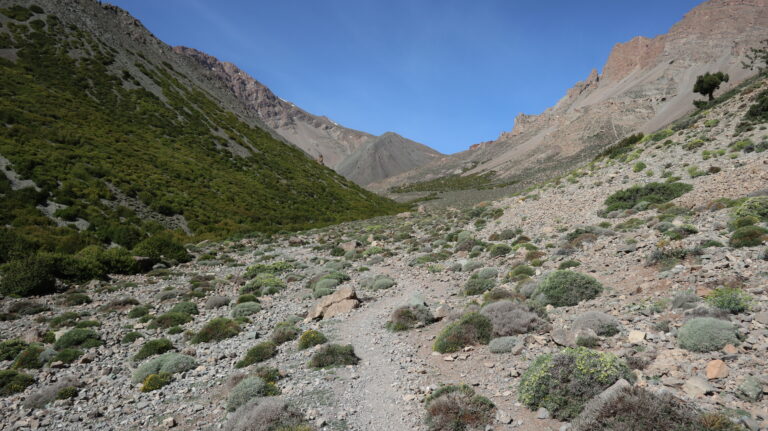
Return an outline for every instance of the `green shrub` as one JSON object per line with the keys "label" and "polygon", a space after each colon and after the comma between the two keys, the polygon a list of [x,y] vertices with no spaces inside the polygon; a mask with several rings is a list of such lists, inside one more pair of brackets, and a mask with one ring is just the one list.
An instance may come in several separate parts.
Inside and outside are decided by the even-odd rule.
{"label": "green shrub", "polygon": [[186,313],[176,312],[169,312],[156,316],[148,326],[149,329],[154,329],[158,328],[167,329],[176,326],[182,325],[187,323],[193,320],[192,316]]}
{"label": "green shrub", "polygon": [[475,393],[473,389],[466,385],[452,385],[441,387],[432,393],[425,401],[425,407],[427,411],[426,422],[431,431],[461,431],[471,429],[482,429],[493,422],[495,406],[490,400]]}
{"label": "green shrub", "polygon": [[645,163],[642,162],[638,162],[634,164],[632,169],[633,171],[633,172],[637,173],[642,171],[647,167]]}
{"label": "green shrub", "polygon": [[547,354],[537,357],[521,377],[518,393],[520,402],[532,409],[545,408],[558,420],[569,420],[577,416],[589,400],[609,387],[619,379],[634,380],[634,376],[625,363],[613,354],[599,352],[582,347],[567,348],[553,355]]}
{"label": "green shrub", "polygon": [[452,323],[445,327],[437,337],[434,343],[433,349],[438,352],[443,353],[449,353],[457,351],[466,346],[477,344],[488,344],[491,338],[493,328],[490,320],[486,317],[476,312],[472,312],[464,315],[457,321]]}
{"label": "green shrub", "polygon": [[587,404],[581,413],[572,423],[572,431],[657,430],[694,431],[733,431],[744,430],[741,426],[735,424],[725,417],[716,418],[717,415],[703,414],[692,404],[687,403],[667,392],[653,393],[641,387],[633,386],[627,386],[619,389],[606,399],[597,398],[593,401]]}
{"label": "green shrub", "polygon": [[267,395],[266,390],[266,384],[264,380],[258,377],[250,376],[240,381],[231,391],[228,396],[226,409],[231,412],[235,410],[249,401],[254,398]]}
{"label": "green shrub", "polygon": [[168,259],[180,262],[187,262],[191,260],[191,256],[183,245],[175,239],[171,233],[165,232],[161,232],[143,240],[136,245],[133,250],[134,255],[145,257],[158,261],[164,259]]}
{"label": "green shrub", "polygon": [[730,322],[710,317],[701,317],[688,320],[679,330],[677,336],[680,347],[687,350],[697,352],[708,352],[722,349],[727,344],[738,344],[739,341],[737,337],[735,325]]}
{"label": "green shrub", "polygon": [[295,339],[299,336],[300,330],[289,322],[279,322],[275,327],[272,332],[271,339],[275,344],[279,345],[284,343]]}
{"label": "green shrub", "polygon": [[27,387],[33,384],[35,380],[32,376],[18,372],[14,370],[0,370],[0,397],[8,396],[22,391]]}
{"label": "green shrub", "polygon": [[40,359],[40,353],[42,353],[44,349],[38,345],[31,345],[19,353],[14,362],[11,368],[14,369],[34,369],[41,368],[43,364]]}
{"label": "green shrub", "polygon": [[67,386],[60,389],[56,394],[55,399],[60,400],[64,400],[74,398],[79,394],[79,389],[74,386]]}
{"label": "green shrub", "polygon": [[729,241],[730,246],[738,248],[759,246],[764,243],[768,237],[768,229],[758,226],[747,226],[736,229],[733,233]]}
{"label": "green shrub", "polygon": [[70,306],[74,306],[79,305],[88,304],[92,302],[92,299],[88,295],[78,292],[70,293],[65,296],[63,301],[64,305]]}
{"label": "green shrub", "polygon": [[359,358],[355,355],[354,350],[352,345],[348,345],[326,344],[319,348],[311,358],[309,364],[310,367],[315,368],[326,368],[349,365],[355,365],[359,362]]}
{"label": "green shrub", "polygon": [[91,348],[99,346],[103,344],[99,336],[100,335],[91,329],[76,328],[67,332],[58,339],[56,341],[54,345],[57,350],[68,348]]}
{"label": "green shrub", "polygon": [[241,294],[250,293],[263,296],[277,293],[286,287],[285,283],[274,275],[269,273],[260,273],[247,283],[240,291]]}
{"label": "green shrub", "polygon": [[265,341],[256,345],[247,351],[244,358],[236,363],[236,368],[242,368],[252,364],[261,362],[271,358],[277,355],[277,345],[271,341]]}
{"label": "green shrub", "polygon": [[738,288],[732,288],[724,287],[715,289],[707,296],[706,301],[711,305],[717,308],[730,312],[730,313],[737,314],[748,310],[752,299],[749,294]]}
{"label": "green shrub", "polygon": [[567,270],[557,270],[548,274],[539,285],[534,295],[542,304],[550,304],[556,307],[569,306],[573,306],[582,301],[592,299],[598,296],[603,291],[603,286],[594,278],[583,274]]}
{"label": "green shrub", "polygon": [[142,317],[148,315],[150,309],[149,307],[144,305],[134,307],[128,314],[128,317],[134,319]]}
{"label": "green shrub", "polygon": [[82,356],[85,353],[81,350],[72,348],[68,348],[58,351],[50,360],[50,362],[61,362],[66,364],[70,364]]}
{"label": "green shrub", "polygon": [[468,296],[481,294],[495,287],[496,284],[494,280],[487,279],[475,278],[470,277],[467,281],[464,286],[463,293]]}
{"label": "green shrub", "polygon": [[56,288],[55,267],[53,263],[50,259],[39,256],[34,256],[26,258],[12,261],[6,264],[2,268],[2,279],[0,279],[0,293],[9,296],[19,296],[24,297],[36,295],[45,295],[54,293]]}
{"label": "green shrub", "polygon": [[514,336],[504,336],[491,339],[488,346],[490,352],[499,354],[500,353],[510,353],[519,342],[518,338]]}
{"label": "green shrub", "polygon": [[653,182],[643,186],[637,185],[624,190],[617,191],[608,197],[605,202],[606,207],[606,212],[625,209],[631,209],[640,202],[647,202],[651,204],[658,204],[667,202],[685,194],[693,189],[691,185],[679,182],[663,183],[657,183]]}
{"label": "green shrub", "polygon": [[150,340],[145,342],[137,354],[133,358],[134,361],[139,361],[147,358],[151,356],[158,355],[175,349],[175,348],[170,340],[164,338],[160,339]]}
{"label": "green shrub", "polygon": [[395,309],[386,325],[387,328],[393,331],[402,331],[422,326],[425,326],[435,321],[435,318],[426,306],[422,304],[413,304],[399,307]]}
{"label": "green shrub", "polygon": [[148,375],[144,380],[141,388],[141,392],[149,392],[157,390],[171,383],[173,379],[172,374],[164,372]]}
{"label": "green shrub", "polygon": [[237,300],[237,304],[239,304],[249,302],[254,302],[258,303],[259,301],[257,297],[255,295],[251,294],[243,294],[239,296]]}
{"label": "green shrub", "polygon": [[563,270],[580,266],[581,264],[580,262],[573,260],[568,260],[561,262],[561,263],[558,268],[558,269]]}
{"label": "green shrub", "polygon": [[185,313],[191,315],[198,315],[199,311],[196,305],[192,302],[180,302],[175,305],[171,308],[170,312],[179,313]]}
{"label": "green shrub", "polygon": [[308,330],[303,333],[299,339],[298,344],[299,349],[302,350],[318,345],[326,343],[328,340],[325,335],[320,332],[316,330]]}
{"label": "green shrub", "polygon": [[18,339],[5,340],[7,341],[0,342],[0,361],[6,361],[13,360],[25,349],[30,345],[25,342]]}
{"label": "green shrub", "polygon": [[260,303],[256,302],[244,302],[236,305],[232,308],[231,315],[234,318],[248,317],[261,311],[261,307]]}
{"label": "green shrub", "polygon": [[197,362],[192,357],[174,352],[167,352],[158,356],[149,359],[139,366],[132,374],[132,382],[137,383],[144,382],[149,375],[163,373],[174,374],[190,370],[197,366]]}
{"label": "green shrub", "polygon": [[221,317],[218,317],[211,320],[200,329],[200,331],[195,334],[190,341],[193,344],[213,342],[217,342],[229,338],[236,336],[240,331],[240,326],[233,320]]}
{"label": "green shrub", "polygon": [[762,221],[768,222],[768,196],[760,196],[756,197],[750,197],[745,200],[732,211],[735,218],[743,217],[747,217],[751,216],[756,217]]}
{"label": "green shrub", "polygon": [[489,249],[489,253],[491,257],[495,257],[504,256],[508,254],[512,251],[512,247],[505,244],[493,244]]}

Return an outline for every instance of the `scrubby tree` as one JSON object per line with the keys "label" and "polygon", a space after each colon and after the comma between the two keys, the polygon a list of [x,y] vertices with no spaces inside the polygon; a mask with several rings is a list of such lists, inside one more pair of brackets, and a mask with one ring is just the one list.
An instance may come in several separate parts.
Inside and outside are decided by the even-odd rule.
{"label": "scrubby tree", "polygon": [[722,83],[729,81],[729,75],[722,72],[712,73],[708,73],[698,76],[693,88],[693,92],[708,96],[709,101],[714,100],[713,94],[719,88]]}

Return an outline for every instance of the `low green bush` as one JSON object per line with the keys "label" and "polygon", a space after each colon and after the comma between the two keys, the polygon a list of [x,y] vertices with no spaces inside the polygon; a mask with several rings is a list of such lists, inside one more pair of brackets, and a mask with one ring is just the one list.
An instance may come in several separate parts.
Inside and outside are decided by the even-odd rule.
{"label": "low green bush", "polygon": [[32,376],[18,372],[14,370],[0,370],[0,397],[8,396],[22,391],[35,382],[35,380]]}
{"label": "low green bush", "polygon": [[45,295],[55,293],[56,287],[55,266],[51,260],[40,256],[33,256],[26,258],[12,261],[2,266],[0,269],[2,273],[2,279],[0,279],[0,292],[4,295],[26,297],[36,295]]}
{"label": "low green bush", "polygon": [[687,350],[697,352],[708,352],[722,349],[727,344],[738,344],[738,340],[735,325],[730,322],[710,317],[699,317],[690,320],[683,325],[679,330],[677,336],[680,347]]}
{"label": "low green bush", "polygon": [[733,233],[729,241],[730,246],[737,248],[758,246],[764,243],[768,238],[768,229],[758,226],[747,226],[736,229]]}
{"label": "low green bush", "polygon": [[457,321],[450,324],[443,329],[434,342],[433,349],[438,352],[443,353],[448,353],[455,352],[468,345],[483,344],[488,344],[491,338],[493,329],[491,321],[486,317],[476,312],[472,312],[464,315]]}
{"label": "low green bush", "polygon": [[173,260],[179,262],[186,262],[190,261],[192,257],[187,251],[185,247],[169,232],[161,232],[143,240],[136,245],[133,250],[134,255],[145,257],[158,261],[165,259]]}
{"label": "low green bush", "polygon": [[544,304],[550,304],[556,307],[569,306],[573,306],[582,301],[592,299],[598,296],[603,291],[603,286],[594,278],[580,273],[567,270],[557,270],[550,273],[543,279],[534,293],[534,297],[540,302]]}
{"label": "low green bush", "polygon": [[198,315],[199,311],[195,303],[186,301],[187,302],[181,302],[176,304],[171,308],[170,312],[185,313],[191,315]]}
{"label": "low green bush", "polygon": [[661,183],[654,182],[642,186],[636,185],[629,188],[615,192],[606,199],[605,203],[607,212],[619,210],[630,209],[634,207],[640,202],[647,202],[651,204],[659,204],[667,202],[679,197],[693,189],[691,185],[679,182]]}
{"label": "low green bush", "polygon": [[233,337],[240,333],[240,326],[233,320],[221,317],[218,317],[211,320],[207,323],[194,335],[190,341],[193,344],[216,342]]}
{"label": "low green bush", "polygon": [[91,348],[99,346],[103,344],[99,336],[100,335],[91,329],[76,328],[67,332],[57,339],[54,345],[57,351],[68,348]]}
{"label": "low green bush", "polygon": [[141,388],[141,392],[149,392],[157,390],[171,383],[173,379],[172,373],[161,372],[160,373],[148,375],[144,380]]}
{"label": "low green bush", "polygon": [[248,317],[261,311],[261,307],[260,303],[256,302],[244,302],[236,305],[232,308],[231,315],[234,318]]}
{"label": "low green bush", "polygon": [[556,354],[547,354],[537,357],[521,377],[518,393],[520,402],[532,409],[546,408],[554,418],[561,420],[569,420],[577,416],[589,400],[609,387],[619,379],[634,381],[634,376],[624,361],[609,353],[603,353],[582,347],[567,348]]}
{"label": "low green bush", "polygon": [[715,307],[729,312],[733,314],[737,314],[748,310],[752,299],[751,295],[738,288],[723,287],[715,289],[706,297],[706,301],[711,305]]}
{"label": "low green bush", "polygon": [[40,355],[44,350],[40,345],[31,345],[19,353],[11,367],[13,369],[36,369],[40,368],[44,365],[40,359]]}
{"label": "low green bush", "polygon": [[413,304],[399,307],[395,309],[386,325],[387,328],[393,331],[402,331],[422,326],[425,326],[435,321],[435,318],[426,306],[422,304]]}
{"label": "low green bush", "polygon": [[425,401],[425,407],[427,411],[426,422],[430,431],[462,431],[472,429],[482,429],[492,423],[496,409],[494,404],[488,399],[475,393],[473,389],[466,385],[450,385],[440,387],[427,397]]}
{"label": "low green bush", "polygon": [[256,345],[247,351],[244,358],[236,363],[236,368],[242,368],[252,364],[261,362],[276,356],[277,352],[277,345],[271,341],[265,341]]}
{"label": "low green bush", "polygon": [[348,345],[326,344],[319,348],[310,359],[309,366],[313,368],[326,368],[349,365],[356,365],[359,361],[359,359],[354,352],[353,345]]}
{"label": "low green bush", "polygon": [[133,358],[134,361],[139,361],[147,358],[151,356],[158,355],[175,349],[175,348],[170,340],[163,338],[161,339],[156,339],[145,342],[137,354]]}
{"label": "low green bush", "polygon": [[267,395],[266,390],[266,384],[264,380],[255,376],[247,377],[234,386],[228,396],[226,410],[232,412],[238,408],[254,398]]}
{"label": "low green bush", "polygon": [[13,360],[24,350],[30,345],[22,340],[17,339],[5,340],[7,341],[0,342],[0,361],[6,361]]}
{"label": "low green bush", "polygon": [[318,345],[326,343],[328,340],[325,335],[320,332],[316,330],[308,330],[303,333],[299,339],[298,344],[299,349],[302,350]]}
{"label": "low green bush", "polygon": [[278,345],[297,339],[300,333],[300,330],[290,322],[279,322],[275,327],[270,338],[276,344]]}
{"label": "low green bush", "polygon": [[84,353],[83,351],[78,349],[72,348],[66,348],[57,352],[50,360],[51,363],[56,362],[61,362],[67,364],[73,363],[76,360],[81,357]]}
{"label": "low green bush", "polygon": [[182,325],[187,323],[193,320],[192,316],[186,313],[178,312],[168,312],[163,314],[162,314],[155,317],[148,326],[149,329],[154,329],[158,328],[167,329],[176,326]]}
{"label": "low green bush", "polygon": [[190,370],[196,367],[197,363],[195,359],[189,356],[174,352],[167,352],[158,356],[149,359],[139,366],[133,373],[131,379],[133,383],[137,383],[144,382],[147,377],[152,374],[167,373],[172,375],[178,373]]}

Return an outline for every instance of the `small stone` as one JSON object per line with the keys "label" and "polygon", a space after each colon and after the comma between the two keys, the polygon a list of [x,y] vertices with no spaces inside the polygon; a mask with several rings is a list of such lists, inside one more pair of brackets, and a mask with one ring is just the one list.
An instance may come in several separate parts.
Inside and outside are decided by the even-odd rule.
{"label": "small stone", "polygon": [[704,379],[697,376],[695,376],[687,380],[683,386],[683,390],[689,397],[696,398],[705,395],[714,391],[714,387]]}
{"label": "small stone", "polygon": [[164,428],[172,428],[176,426],[176,423],[175,418],[171,417],[167,418],[162,421],[162,424]]}
{"label": "small stone", "polygon": [[718,359],[719,360],[713,360],[708,363],[706,367],[706,375],[708,380],[719,379],[724,378],[728,376],[729,370],[727,366],[723,361]]}
{"label": "small stone", "polygon": [[646,335],[646,333],[642,331],[635,330],[631,330],[628,336],[628,341],[633,344],[637,344],[641,342],[645,339]]}
{"label": "small stone", "polygon": [[548,410],[546,408],[542,407],[537,410],[536,416],[537,414],[537,419],[548,419],[550,418],[550,414]]}
{"label": "small stone", "polygon": [[496,414],[496,420],[500,423],[504,424],[508,424],[512,422],[513,421],[513,417],[511,415],[508,411],[499,409]]}
{"label": "small stone", "polygon": [[734,345],[730,344],[728,344],[724,346],[722,350],[726,353],[732,355],[733,355],[739,352],[738,351],[737,349]]}
{"label": "small stone", "polygon": [[764,325],[768,325],[768,311],[763,311],[756,314],[755,313],[754,319],[758,322]]}

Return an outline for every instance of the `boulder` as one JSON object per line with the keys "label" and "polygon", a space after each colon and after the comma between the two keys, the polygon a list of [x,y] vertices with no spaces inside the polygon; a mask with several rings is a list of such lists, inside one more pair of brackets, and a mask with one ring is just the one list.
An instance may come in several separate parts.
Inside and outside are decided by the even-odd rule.
{"label": "boulder", "polygon": [[357,307],[360,302],[357,298],[355,290],[352,286],[343,286],[333,293],[322,298],[311,307],[305,320],[307,322],[317,319],[324,318],[330,318],[336,315],[346,313]]}

